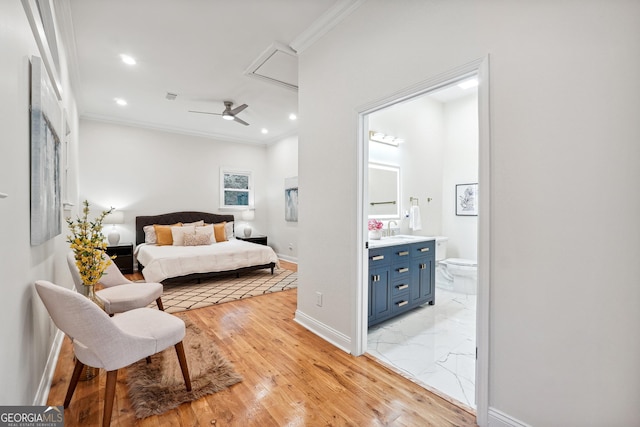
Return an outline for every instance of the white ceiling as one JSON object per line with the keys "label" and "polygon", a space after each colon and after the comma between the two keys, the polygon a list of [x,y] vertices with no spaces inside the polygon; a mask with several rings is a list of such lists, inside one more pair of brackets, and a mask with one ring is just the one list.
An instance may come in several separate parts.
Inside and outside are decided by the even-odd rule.
{"label": "white ceiling", "polygon": [[[297,122],[289,120],[289,114],[297,112],[297,91],[290,87],[297,85],[297,58],[292,46],[302,49],[360,4],[362,0],[110,0],[68,0],[62,10],[67,42],[70,46],[71,74],[81,117],[212,137],[220,139],[265,144],[296,132]],[[251,124],[246,126],[213,115],[188,113],[193,110],[221,113],[225,99],[234,102],[234,107],[245,103],[249,106],[237,116]],[[137,65],[129,66],[121,61],[120,54],[129,54],[137,60]],[[129,103],[124,107],[118,106],[113,98],[123,98]],[[166,99],[167,91],[178,95],[174,102]],[[257,78],[244,73],[250,71],[272,79]],[[270,131],[265,135],[260,132],[264,127]]]}

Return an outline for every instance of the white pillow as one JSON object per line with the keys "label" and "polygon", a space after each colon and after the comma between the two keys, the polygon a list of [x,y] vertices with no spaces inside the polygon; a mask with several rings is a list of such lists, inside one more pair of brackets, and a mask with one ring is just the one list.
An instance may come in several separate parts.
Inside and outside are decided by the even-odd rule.
{"label": "white pillow", "polygon": [[173,246],[184,246],[184,234],[195,234],[195,226],[179,226],[171,227],[172,236],[173,240]]}
{"label": "white pillow", "polygon": [[204,220],[200,220],[195,222],[189,223],[184,223],[181,225],[186,226],[192,226],[199,227],[204,225]]}
{"label": "white pillow", "polygon": [[214,232],[214,228],[212,224],[210,224],[205,226],[195,227],[195,234],[198,235],[208,235],[210,240],[210,243],[216,243]]}
{"label": "white pillow", "polygon": [[234,222],[232,221],[230,222],[226,222],[225,227],[225,235],[228,241],[229,240],[235,238],[234,233]]}
{"label": "white pillow", "polygon": [[157,239],[154,226],[152,225],[148,225],[143,227],[143,229],[145,236],[145,243],[150,244],[155,244],[157,243]]}

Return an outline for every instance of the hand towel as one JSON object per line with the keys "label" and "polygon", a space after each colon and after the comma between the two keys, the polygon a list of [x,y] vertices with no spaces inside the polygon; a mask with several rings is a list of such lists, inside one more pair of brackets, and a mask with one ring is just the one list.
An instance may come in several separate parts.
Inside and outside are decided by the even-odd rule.
{"label": "hand towel", "polygon": [[418,230],[421,230],[422,226],[421,225],[421,219],[419,206],[411,206],[409,218],[409,228],[415,231]]}

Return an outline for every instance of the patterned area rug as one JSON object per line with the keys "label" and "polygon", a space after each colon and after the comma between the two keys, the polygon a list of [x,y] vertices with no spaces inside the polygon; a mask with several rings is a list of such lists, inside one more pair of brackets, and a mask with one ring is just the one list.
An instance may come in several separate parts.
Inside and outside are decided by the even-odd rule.
{"label": "patterned area rug", "polygon": [[[234,275],[222,276],[209,279],[204,279],[199,283],[195,280],[187,281],[179,284],[173,283],[164,285],[162,300],[166,312],[172,313],[205,307],[211,305],[274,292],[297,288],[297,273],[286,269],[277,268],[272,275],[269,269],[258,270],[241,274],[238,279]],[[154,302],[149,307],[156,307]]]}

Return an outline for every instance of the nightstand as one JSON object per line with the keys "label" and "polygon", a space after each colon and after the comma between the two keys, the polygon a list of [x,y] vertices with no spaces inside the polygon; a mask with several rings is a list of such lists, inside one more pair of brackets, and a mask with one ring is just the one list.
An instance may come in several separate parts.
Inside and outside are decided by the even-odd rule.
{"label": "nightstand", "polygon": [[241,236],[236,237],[237,239],[246,241],[259,244],[266,245],[267,245],[267,239],[268,239],[266,235],[252,235],[254,236],[246,237],[239,237]]}
{"label": "nightstand", "polygon": [[109,245],[106,249],[106,253],[110,256],[116,255],[117,257],[113,261],[118,267],[123,274],[131,274],[134,272],[133,267],[133,244],[124,242],[116,245]]}

